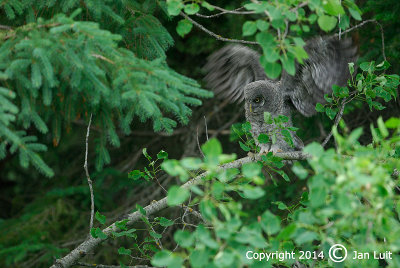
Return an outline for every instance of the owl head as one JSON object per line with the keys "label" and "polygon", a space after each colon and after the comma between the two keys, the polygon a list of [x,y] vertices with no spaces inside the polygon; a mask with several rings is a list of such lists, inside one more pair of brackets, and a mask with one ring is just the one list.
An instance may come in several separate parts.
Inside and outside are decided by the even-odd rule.
{"label": "owl head", "polygon": [[277,82],[270,81],[266,80],[261,80],[259,81],[253,82],[246,85],[244,89],[245,101],[246,111],[247,111],[253,114],[263,114],[265,111],[274,112],[278,105],[282,102],[283,96],[282,94],[279,94],[279,87],[277,86]]}

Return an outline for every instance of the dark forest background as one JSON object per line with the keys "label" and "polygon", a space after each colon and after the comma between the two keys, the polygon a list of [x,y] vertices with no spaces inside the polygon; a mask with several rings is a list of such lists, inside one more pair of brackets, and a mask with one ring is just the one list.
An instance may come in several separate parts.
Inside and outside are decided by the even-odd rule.
{"label": "dark forest background", "polygon": [[[168,17],[159,5],[159,1],[104,1],[101,8],[93,1],[47,1],[0,1],[0,88],[11,88],[18,96],[12,100],[19,108],[17,119],[12,125],[1,124],[14,132],[24,130],[25,134],[17,134],[20,143],[5,143],[0,165],[0,267],[47,267],[86,239],[90,214],[90,194],[84,167],[87,126],[91,112],[93,117],[89,141],[88,166],[93,183],[95,210],[106,216],[107,222],[112,223],[135,209],[137,205],[144,206],[165,196],[163,189],[153,180],[135,180],[128,174],[134,170],[142,170],[150,164],[141,151],[146,148],[149,155],[154,156],[162,150],[168,153],[169,159],[181,159],[187,157],[201,157],[198,142],[202,144],[211,138],[218,138],[225,154],[235,153],[239,159],[248,155],[239,145],[231,128],[245,122],[243,107],[211,96],[202,80],[205,74],[202,69],[209,55],[226,44],[195,27],[183,38],[175,31],[180,17]],[[62,62],[52,62],[62,50],[55,39],[64,40],[82,61],[83,69],[97,71],[91,60],[87,60],[78,50],[79,45],[72,42],[74,34],[64,35],[50,30],[45,33],[40,30],[51,28],[53,23],[73,27],[69,17],[80,8],[73,20],[87,22],[94,21],[100,26],[90,38],[93,25],[80,25],[81,32],[89,32],[85,45],[96,39],[94,46],[116,65],[103,67],[100,81],[107,81],[105,99],[97,103],[72,98],[70,105],[75,105],[71,116],[61,98],[68,99],[70,80],[62,76],[75,66]],[[387,73],[400,74],[400,2],[396,0],[383,1],[363,0],[356,2],[362,13],[362,20],[377,19],[384,30],[385,53],[390,66]],[[133,75],[139,77],[155,70],[147,79],[159,75],[149,87],[149,92],[160,83],[174,83],[175,79],[181,79],[172,93],[158,92],[167,102],[173,93],[184,104],[176,109],[164,110],[168,103],[157,102],[163,116],[148,111],[137,103],[153,102],[157,97],[117,99],[116,95],[129,94],[129,89],[115,89],[112,82],[121,79],[130,83],[131,87],[140,89],[145,82],[121,74],[124,67],[134,71],[144,68]],[[371,110],[366,102],[357,102],[345,108],[343,117],[348,132],[362,126],[364,131],[359,140],[361,146],[371,143],[370,125],[375,124],[380,116],[385,121],[400,114],[400,102],[398,97],[385,104],[384,110]],[[380,27],[373,23],[367,23],[350,34],[359,47],[359,62],[383,62]],[[256,19],[260,15],[225,15],[210,19],[192,16],[201,24],[212,31],[231,38],[254,40],[254,36],[242,37],[242,26],[247,20]],[[294,116],[294,125],[299,128],[298,134],[305,143],[322,142],[331,129],[333,122],[324,112],[312,117]],[[128,248],[129,241],[107,240],[98,250],[86,259],[91,263],[118,264],[121,260],[126,264],[150,264],[145,260],[126,259],[116,251],[122,245]],[[293,196],[298,196],[305,183],[289,171],[294,180],[289,184],[283,180],[276,180],[274,191],[261,201],[267,203],[274,200],[290,201]],[[47,94],[40,85],[36,87],[32,77],[35,68],[39,68],[43,74],[41,80],[44,89],[51,84],[46,66],[46,57],[50,63],[59,91],[54,91],[48,104],[41,94]],[[172,184],[180,184],[179,178],[163,173],[157,180],[166,188]],[[310,31],[300,33],[304,40],[313,36],[326,34],[316,23],[310,26]],[[241,6],[243,1],[216,1],[212,4],[231,10]],[[257,215],[265,208],[251,201],[243,205],[247,213]],[[178,209],[169,209],[159,215],[178,217],[183,212]],[[174,228],[163,233],[164,245],[173,240]],[[74,88],[88,88],[97,93],[96,81],[88,84],[83,82]],[[157,250],[153,245],[142,249],[150,259]],[[24,96],[25,92],[33,92],[25,82],[37,91],[40,87],[39,96]],[[40,52],[28,49],[47,39]],[[149,61],[163,56],[165,50],[166,64]],[[137,8],[140,12],[121,11],[128,2],[132,9]],[[23,60],[26,54],[34,55],[31,66]],[[22,67],[8,68],[18,58]],[[0,143],[7,141],[7,132],[0,134]],[[33,150],[25,152],[14,147],[22,148],[24,144]],[[109,35],[107,31],[123,36],[122,40]],[[23,38],[33,40],[31,45],[22,43]],[[129,51],[113,51],[116,45]],[[122,110],[114,110],[114,98]],[[29,146],[30,142],[45,145],[46,149],[35,145]],[[36,123],[33,112],[43,118]],[[65,14],[65,18],[54,19],[56,14]],[[327,147],[336,147],[332,138]],[[27,71],[28,83],[21,78]],[[126,118],[129,131],[122,127]],[[154,40],[160,44],[156,49],[152,44]],[[90,72],[82,72],[83,81]],[[37,108],[29,111],[23,109],[28,106]],[[140,13],[153,15],[144,19]],[[88,99],[97,96],[82,94]],[[194,80],[184,80],[179,74]],[[6,103],[0,99],[0,104],[6,108]],[[350,26],[361,22],[352,20]],[[33,68],[36,60],[41,66]],[[8,79],[2,79],[3,74],[9,75]],[[191,91],[185,92],[184,87],[190,87]],[[126,23],[117,22],[122,17]],[[35,159],[36,152],[42,160]],[[46,125],[45,130],[41,129],[42,123]],[[174,123],[164,118],[172,118]],[[138,111],[129,109],[134,106]]]}

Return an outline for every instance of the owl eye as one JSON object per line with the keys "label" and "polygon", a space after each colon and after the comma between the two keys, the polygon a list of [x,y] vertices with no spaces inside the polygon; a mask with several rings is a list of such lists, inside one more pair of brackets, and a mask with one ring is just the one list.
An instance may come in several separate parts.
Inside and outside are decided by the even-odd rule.
{"label": "owl eye", "polygon": [[260,98],[262,97],[257,97],[253,100],[255,104],[256,103],[260,103],[262,99]]}

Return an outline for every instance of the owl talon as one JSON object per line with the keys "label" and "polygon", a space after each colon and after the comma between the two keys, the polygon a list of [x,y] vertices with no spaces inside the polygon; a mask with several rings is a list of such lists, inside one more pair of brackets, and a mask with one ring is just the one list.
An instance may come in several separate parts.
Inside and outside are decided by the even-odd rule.
{"label": "owl talon", "polygon": [[248,157],[249,157],[254,160],[256,156],[254,153],[250,152],[247,153]]}

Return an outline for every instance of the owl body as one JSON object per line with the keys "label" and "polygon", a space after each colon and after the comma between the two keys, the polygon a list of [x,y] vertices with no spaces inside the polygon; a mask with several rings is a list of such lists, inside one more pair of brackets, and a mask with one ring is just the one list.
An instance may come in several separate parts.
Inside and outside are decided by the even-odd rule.
{"label": "owl body", "polygon": [[[251,133],[257,146],[261,148],[260,153],[271,151],[273,152],[284,151],[291,151],[303,149],[303,143],[297,136],[294,131],[289,131],[292,137],[294,147],[290,146],[285,140],[278,126],[273,123],[269,124],[264,121],[264,113],[267,112],[274,118],[284,114],[289,120],[281,125],[284,127],[292,126],[291,112],[290,107],[285,101],[284,93],[280,92],[281,83],[265,80],[251,83],[245,87],[245,111],[246,119],[251,125]],[[270,143],[260,143],[257,137],[261,134],[266,134],[270,139]],[[273,132],[275,134],[276,140],[274,144],[272,141]]]}
{"label": "owl body", "polygon": [[[315,107],[317,103],[325,104],[324,94],[331,94],[333,85],[344,86],[351,75],[348,70],[348,63],[357,61],[357,49],[350,38],[344,38],[340,40],[334,36],[328,37],[316,37],[307,42],[303,49],[309,54],[302,64],[295,62],[295,72],[292,76],[283,70],[280,81],[268,79],[259,60],[260,56],[257,52],[244,46],[236,45],[227,46],[214,53],[209,57],[208,62],[204,68],[208,73],[205,79],[209,87],[219,96],[232,102],[240,102],[245,100],[245,106],[246,118],[252,127],[251,131],[257,145],[261,147],[261,152],[272,151],[291,151],[301,149],[303,144],[293,131],[289,130],[295,147],[289,145],[280,131],[275,131],[277,127],[274,123],[268,124],[264,122],[264,112],[269,112],[273,118],[282,114],[290,120],[282,124],[287,127],[292,126],[291,114],[292,110],[300,113],[305,116],[313,116],[316,112]],[[257,137],[263,132],[271,138],[272,132],[276,132],[276,143],[260,144]]]}

